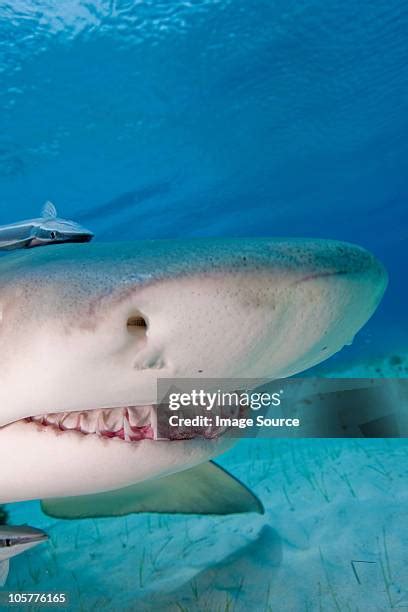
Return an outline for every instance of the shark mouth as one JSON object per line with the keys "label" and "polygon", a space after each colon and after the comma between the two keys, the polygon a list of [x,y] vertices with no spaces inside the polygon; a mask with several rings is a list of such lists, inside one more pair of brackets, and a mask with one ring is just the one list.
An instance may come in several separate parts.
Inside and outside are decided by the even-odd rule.
{"label": "shark mouth", "polygon": [[52,413],[24,418],[25,422],[33,423],[40,427],[52,428],[56,433],[71,432],[76,432],[83,435],[95,435],[105,439],[114,439],[132,443],[147,439],[152,440],[183,440],[197,438],[213,439],[222,435],[229,427],[223,426],[204,425],[167,427],[163,436],[163,427],[157,427],[158,407],[154,405],[147,406],[131,406],[107,409],[96,409],[84,411]]}
{"label": "shark mouth", "polygon": [[123,408],[97,409],[85,411],[52,413],[25,418],[25,422],[33,422],[41,426],[50,427],[59,432],[74,431],[86,435],[94,434],[104,438],[117,439],[127,442],[134,442],[146,439],[154,439],[154,424],[152,424],[152,406],[130,407]]}

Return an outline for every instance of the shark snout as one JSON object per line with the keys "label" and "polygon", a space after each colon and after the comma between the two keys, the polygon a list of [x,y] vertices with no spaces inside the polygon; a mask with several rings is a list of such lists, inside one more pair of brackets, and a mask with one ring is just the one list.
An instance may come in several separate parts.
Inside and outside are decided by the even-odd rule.
{"label": "shark snout", "polygon": [[48,539],[48,535],[40,529],[34,528],[27,525],[16,526],[2,525],[0,528],[0,552],[0,561],[2,554],[4,558],[12,557],[45,541]]}
{"label": "shark snout", "polygon": [[384,267],[371,253],[360,247],[345,243],[333,243],[321,253],[316,252],[314,264],[308,268],[295,283],[327,283],[335,288],[337,283],[341,283],[345,295],[358,302],[361,307],[363,299],[370,308],[375,308],[383,295],[388,281],[388,276]]}
{"label": "shark snout", "polygon": [[368,251],[363,248],[353,244],[324,240],[315,240],[311,241],[304,241],[301,246],[293,250],[288,265],[288,269],[293,263],[294,268],[298,267],[299,275],[295,282],[303,282],[327,277],[354,276],[381,285],[387,282],[387,274],[383,265]]}
{"label": "shark snout", "polygon": [[[355,245],[326,241],[316,241],[310,245],[304,245],[303,256],[299,258],[299,269],[287,273],[292,279],[281,293],[281,312],[286,312],[281,321],[288,344],[297,345],[298,356],[283,374],[288,375],[307,369],[337,352],[344,346],[352,343],[355,335],[373,314],[383,296],[388,280],[385,268],[371,253]],[[289,319],[293,320],[290,326],[283,323]]]}

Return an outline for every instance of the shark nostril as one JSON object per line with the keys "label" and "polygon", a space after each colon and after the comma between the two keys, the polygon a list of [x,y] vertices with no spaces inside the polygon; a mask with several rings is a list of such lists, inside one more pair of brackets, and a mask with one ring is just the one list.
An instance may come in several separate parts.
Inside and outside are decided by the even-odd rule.
{"label": "shark nostril", "polygon": [[135,313],[128,317],[127,322],[127,329],[130,334],[139,338],[143,338],[146,337],[147,327],[147,322],[144,316],[140,313]]}
{"label": "shark nostril", "polygon": [[147,324],[145,320],[142,316],[138,315],[136,316],[132,316],[128,318],[127,322],[127,326],[130,327],[147,327]]}

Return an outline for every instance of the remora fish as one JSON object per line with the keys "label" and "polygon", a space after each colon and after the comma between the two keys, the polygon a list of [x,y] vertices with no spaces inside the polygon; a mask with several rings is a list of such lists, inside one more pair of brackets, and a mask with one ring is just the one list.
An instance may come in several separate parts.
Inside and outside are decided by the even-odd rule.
{"label": "remora fish", "polygon": [[223,438],[155,441],[149,406],[156,401],[156,385],[158,377],[216,378],[254,377],[273,379],[294,375],[330,357],[349,342],[375,311],[388,282],[384,267],[367,251],[355,245],[326,240],[266,239],[209,239],[80,245],[68,245],[63,249],[41,249],[15,253],[0,261],[1,348],[0,369],[0,503],[42,497],[47,513],[63,517],[103,516],[140,511],[210,513],[261,511],[262,505],[247,489],[208,460],[227,449],[232,441]]}
{"label": "remora fish", "polygon": [[58,218],[56,208],[49,200],[45,204],[41,212],[41,217],[29,220],[25,220],[11,224],[0,226],[0,251],[6,251],[23,248],[29,248],[46,245],[70,242],[89,242],[93,237],[94,234],[74,221]]}
{"label": "remora fish", "polygon": [[41,543],[48,539],[47,534],[41,530],[24,525],[22,526],[16,526],[0,525],[0,586],[4,585],[8,575],[9,569],[9,559]]}

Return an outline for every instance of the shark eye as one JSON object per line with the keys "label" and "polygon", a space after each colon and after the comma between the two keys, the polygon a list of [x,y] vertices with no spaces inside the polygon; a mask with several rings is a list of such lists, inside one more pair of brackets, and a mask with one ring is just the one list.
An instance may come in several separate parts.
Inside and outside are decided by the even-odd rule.
{"label": "shark eye", "polygon": [[4,541],[4,545],[7,547],[11,547],[12,545],[12,540],[7,538]]}
{"label": "shark eye", "polygon": [[51,231],[50,233],[50,237],[51,239],[55,239],[57,236],[56,232],[55,231]]}

